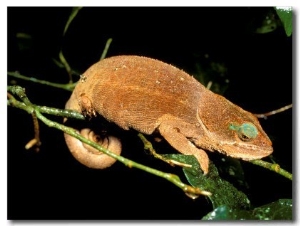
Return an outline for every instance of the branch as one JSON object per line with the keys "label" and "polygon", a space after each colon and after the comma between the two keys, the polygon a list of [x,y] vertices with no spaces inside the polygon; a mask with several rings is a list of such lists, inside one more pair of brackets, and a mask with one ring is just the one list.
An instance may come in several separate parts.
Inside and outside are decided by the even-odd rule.
{"label": "branch", "polygon": [[262,118],[266,119],[268,115],[269,116],[274,115],[281,112],[285,111],[291,108],[292,108],[292,104],[288,105],[287,105],[276,110],[271,111],[266,113],[260,114],[253,114],[258,118]]}
{"label": "branch", "polygon": [[64,36],[69,27],[69,26],[78,13],[80,9],[81,11],[82,7],[73,7],[71,14],[69,17],[69,18],[66,24],[64,29],[63,36]]}
{"label": "branch", "polygon": [[72,70],[70,66],[64,56],[62,50],[59,53],[59,57],[60,61],[64,66],[66,70],[68,75],[69,75],[69,82],[70,84],[74,84],[73,81],[72,74]]}
{"label": "branch", "polygon": [[64,89],[68,91],[72,91],[76,85],[76,83],[72,83],[64,84],[54,83],[44,80],[37,79],[33,77],[29,77],[19,74],[21,73],[15,72],[7,72],[8,75],[14,77],[25,80],[41,84],[51,86],[57,88],[59,88]]}
{"label": "branch", "polygon": [[109,48],[112,41],[112,38],[109,38],[107,41],[101,56],[100,59],[101,60],[105,58],[107,54]]}
{"label": "branch", "polygon": [[280,167],[278,164],[271,163],[260,160],[250,160],[252,161],[248,161],[256,165],[266,168],[279,174],[291,180],[292,180],[292,174],[285,170],[281,168]]}
{"label": "branch", "polygon": [[58,112],[59,113],[63,113],[67,116],[74,117],[73,111],[69,111],[70,115],[68,115],[68,112],[57,108],[57,111],[53,111],[53,108],[42,108],[35,105],[31,103],[27,97],[23,88],[19,86],[9,86],[8,91],[19,97],[23,102],[16,100],[13,96],[9,95],[8,104],[9,106],[16,107],[31,113],[35,112],[37,118],[50,127],[55,128],[64,132],[95,148],[100,151],[121,162],[125,165],[131,168],[132,167],[137,168],[167,180],[174,184],[188,194],[201,195],[210,195],[211,193],[207,191],[203,191],[198,188],[188,185],[183,183],[177,175],[163,172],[149,167],[138,163],[115,154],[106,149],[99,145],[87,139],[82,136],[74,129],[48,119],[41,113],[41,109],[47,110],[51,109],[48,113]]}
{"label": "branch", "polygon": [[34,138],[29,141],[25,146],[25,150],[26,148],[27,150],[33,147],[35,147],[35,151],[38,152],[39,152],[40,149],[38,148],[42,145],[41,144],[39,133],[40,133],[38,120],[36,116],[35,112],[33,112],[32,115],[34,130]]}
{"label": "branch", "polygon": [[[72,118],[80,120],[84,120],[85,118],[83,115],[75,111],[70,110],[53,108],[44,106],[40,106],[32,104],[26,96],[24,88],[17,86],[8,86],[8,91],[19,97],[23,102],[18,101],[10,94],[8,94],[9,100],[7,104],[10,106],[16,107],[26,111],[30,114],[33,114],[33,112],[39,112],[40,116],[36,115],[41,121],[41,117],[45,118],[49,123],[48,126],[54,127],[56,126],[52,126],[52,122],[58,125],[61,125],[56,128],[62,130],[60,126],[64,126],[54,122],[50,121],[44,117],[41,113],[44,113],[57,116],[64,117]],[[283,169],[282,170],[278,164],[269,163],[262,160],[252,160],[251,163],[261,166],[277,173],[291,180],[292,180],[292,174]],[[161,156],[157,154],[149,141],[141,134],[139,134],[140,139],[143,141],[145,149],[150,151],[150,153],[154,155],[154,157],[158,158],[172,165],[177,165],[182,166],[183,163],[176,162],[168,160]],[[158,174],[151,171],[151,173],[164,178],[170,181],[175,184],[183,190],[187,189],[183,186],[189,186],[182,183],[176,175],[172,175],[177,177],[179,181],[178,182],[176,178],[171,180],[171,176],[167,176],[162,171],[157,171],[165,175]],[[135,167],[143,170],[149,172],[140,166],[146,167],[130,160],[127,160],[125,158],[119,159],[117,155],[116,159],[121,162],[130,167]],[[75,133],[73,135],[67,132],[65,132],[73,136],[85,143],[87,143],[79,138],[78,138],[79,134]],[[96,146],[92,146],[102,152],[104,150],[109,151],[103,148],[99,150]],[[94,145],[99,146],[99,145],[94,143]],[[200,192],[206,192],[205,190]],[[193,193],[192,191],[188,193]],[[110,157],[116,158],[112,156]],[[130,163],[126,162],[130,161]]]}
{"label": "branch", "polygon": [[144,135],[140,133],[139,132],[138,136],[142,141],[144,145],[144,149],[149,151],[154,157],[163,161],[167,163],[172,166],[178,165],[176,166],[191,168],[192,166],[192,165],[179,162],[172,159],[165,158],[165,157],[157,153],[153,147],[152,143],[146,139]]}

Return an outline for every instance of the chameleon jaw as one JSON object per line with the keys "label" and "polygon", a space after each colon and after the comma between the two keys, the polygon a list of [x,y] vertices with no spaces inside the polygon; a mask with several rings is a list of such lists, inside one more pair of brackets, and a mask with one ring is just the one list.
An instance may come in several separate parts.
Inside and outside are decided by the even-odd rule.
{"label": "chameleon jaw", "polygon": [[257,145],[241,143],[233,142],[222,142],[222,144],[219,144],[217,148],[212,148],[215,150],[223,154],[231,157],[236,158],[242,159],[247,161],[251,160],[260,159],[265,157],[269,155],[273,152],[273,150],[272,146],[262,147],[257,146]]}

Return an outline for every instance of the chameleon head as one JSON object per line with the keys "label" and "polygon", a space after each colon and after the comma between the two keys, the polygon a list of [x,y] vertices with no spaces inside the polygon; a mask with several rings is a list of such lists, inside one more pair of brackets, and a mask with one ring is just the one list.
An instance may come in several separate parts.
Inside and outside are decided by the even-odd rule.
{"label": "chameleon head", "polygon": [[216,151],[232,157],[247,160],[259,159],[268,156],[273,152],[272,143],[267,135],[263,130],[257,118],[252,114],[235,105],[223,97],[218,95],[209,96],[210,99],[208,99],[198,107],[198,120],[207,138],[208,138],[206,144],[208,149],[212,151]]}

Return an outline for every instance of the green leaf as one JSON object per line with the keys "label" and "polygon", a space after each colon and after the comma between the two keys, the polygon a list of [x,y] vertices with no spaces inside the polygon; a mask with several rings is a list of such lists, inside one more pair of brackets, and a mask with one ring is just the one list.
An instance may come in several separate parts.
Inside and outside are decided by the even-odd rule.
{"label": "green leaf", "polygon": [[202,218],[202,220],[292,220],[292,199],[281,199],[271,203],[254,209],[249,211],[244,210],[232,209],[227,206],[221,206],[212,211]]}
{"label": "green leaf", "polygon": [[292,25],[292,16],[293,18],[292,12],[292,8],[290,7],[275,7],[275,9],[283,25],[287,36],[291,36],[293,28]]}
{"label": "green leaf", "polygon": [[256,218],[262,220],[292,220],[292,199],[280,199],[277,201],[254,209],[253,214],[255,217]]}
{"label": "green leaf", "polygon": [[238,190],[231,184],[223,179],[219,176],[217,168],[210,162],[209,171],[208,175],[204,175],[197,160],[194,156],[190,155],[172,154],[164,155],[164,157],[168,158],[173,159],[180,162],[192,165],[192,168],[184,167],[183,170],[185,175],[188,181],[192,186],[200,188],[200,189],[208,191],[212,193],[212,195],[207,197],[211,200],[214,209],[218,207],[218,206],[225,205],[229,207],[229,208],[246,209],[250,207],[250,202],[246,195]]}
{"label": "green leaf", "polygon": [[219,207],[212,211],[202,218],[202,220],[247,220],[253,220],[254,218],[251,214],[251,212],[244,210],[232,210],[230,207],[226,206],[219,206]]}

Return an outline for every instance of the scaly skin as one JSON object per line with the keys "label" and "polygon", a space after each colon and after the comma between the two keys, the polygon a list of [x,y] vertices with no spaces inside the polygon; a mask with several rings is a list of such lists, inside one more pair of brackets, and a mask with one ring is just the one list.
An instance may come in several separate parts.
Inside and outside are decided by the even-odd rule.
{"label": "scaly skin", "polygon": [[[246,160],[259,159],[271,154],[273,150],[271,141],[261,127],[256,117],[252,114],[235,105],[223,97],[213,93],[207,89],[191,76],[181,70],[160,61],[140,56],[118,56],[105,59],[91,66],[83,75],[82,81],[78,83],[66,105],[66,109],[72,109],[90,116],[100,115],[110,122],[114,123],[125,130],[134,129],[145,134],[151,134],[158,131],[177,151],[183,154],[196,156],[204,173],[208,172],[209,159],[205,151],[216,151],[229,156]],[[90,157],[82,157],[79,151],[72,151],[75,148],[83,148],[79,143],[73,146],[70,135],[65,135],[66,141],[72,154],[82,163],[93,168],[99,165],[103,168],[110,166],[112,162],[107,163],[93,161],[92,165],[81,159],[92,159],[95,153],[84,151],[82,152]],[[120,144],[118,140],[117,149],[120,150]]]}

